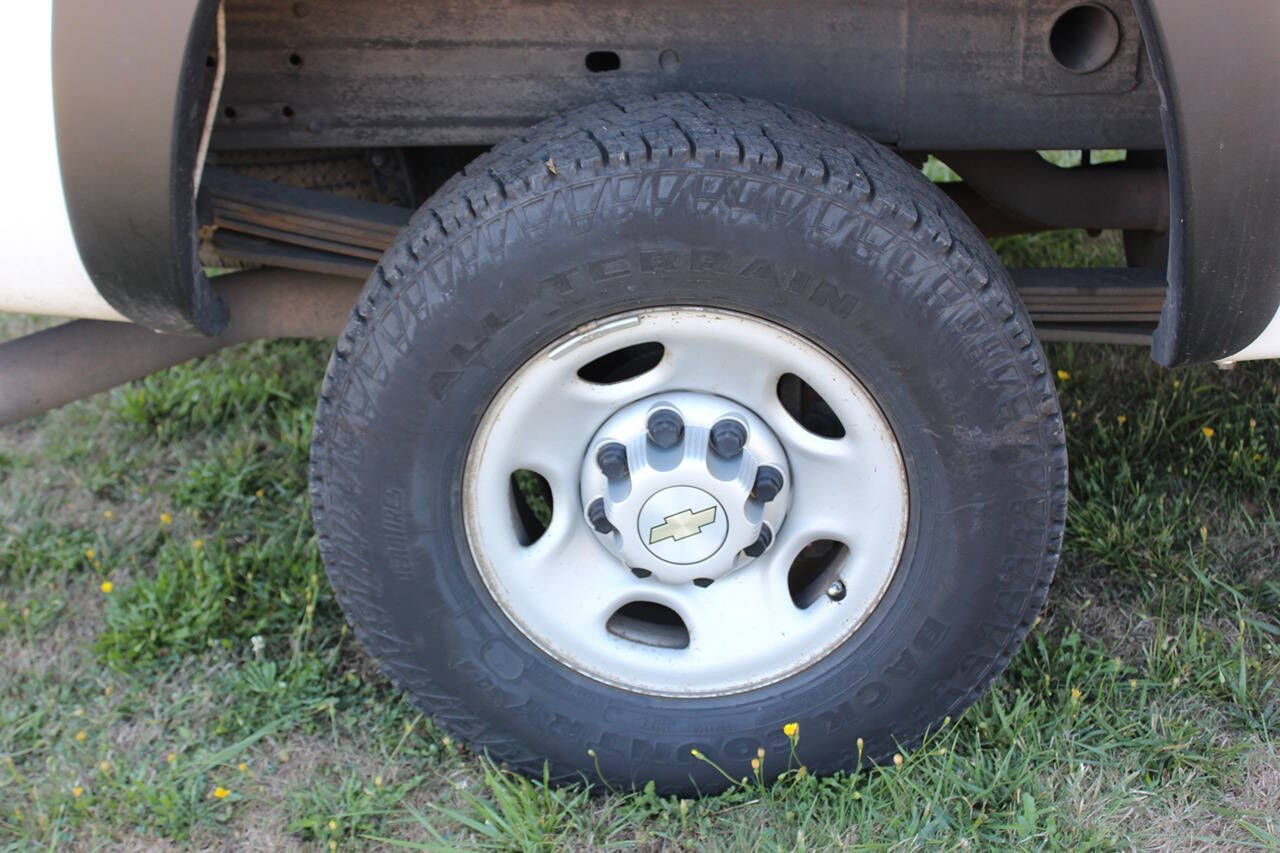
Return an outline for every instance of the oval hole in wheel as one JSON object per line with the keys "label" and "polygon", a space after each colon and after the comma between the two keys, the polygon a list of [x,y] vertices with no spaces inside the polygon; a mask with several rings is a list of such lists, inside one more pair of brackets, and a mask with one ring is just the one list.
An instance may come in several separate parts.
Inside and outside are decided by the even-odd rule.
{"label": "oval hole in wheel", "polygon": [[835,439],[843,438],[846,433],[842,424],[830,406],[815,389],[797,375],[788,372],[780,378],[777,387],[777,395],[784,408],[793,419],[809,432],[824,438]]}
{"label": "oval hole in wheel", "polygon": [[618,637],[642,644],[663,648],[682,649],[689,646],[689,633],[681,617],[672,609],[654,602],[637,601],[621,606],[606,622],[606,630]]}
{"label": "oval hole in wheel", "polygon": [[521,469],[512,473],[510,480],[511,501],[517,538],[520,544],[527,546],[537,541],[545,532],[551,521],[553,510],[553,500],[550,486],[546,478],[536,472],[526,469]]}
{"label": "oval hole in wheel", "polygon": [[838,579],[848,550],[846,546],[834,540],[824,539],[814,541],[801,550],[793,562],[788,574],[788,585],[793,603],[800,609],[807,608],[824,595],[826,590]]}
{"label": "oval hole in wheel", "polygon": [[613,384],[635,378],[651,370],[659,364],[665,352],[664,346],[657,342],[645,342],[624,347],[599,357],[580,368],[577,372],[578,377],[585,381],[597,384]]}

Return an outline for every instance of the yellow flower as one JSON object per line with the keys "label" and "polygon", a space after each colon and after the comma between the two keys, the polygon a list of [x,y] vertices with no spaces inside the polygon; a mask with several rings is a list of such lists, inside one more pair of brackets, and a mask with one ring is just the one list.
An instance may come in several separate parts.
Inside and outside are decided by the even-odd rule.
{"label": "yellow flower", "polygon": [[247,763],[241,761],[238,765],[238,770],[242,773],[247,773],[248,768]]}
{"label": "yellow flower", "polygon": [[169,752],[166,757],[166,761],[170,764],[173,764],[176,760],[177,757],[175,752]]}
{"label": "yellow flower", "polygon": [[100,588],[101,592],[105,594],[109,594],[113,591],[114,587],[113,582],[109,580],[105,580],[100,584]]}
{"label": "yellow flower", "polygon": [[1129,681],[1129,685],[1131,689],[1137,689],[1138,685],[1138,680],[1135,678],[1131,678]]}
{"label": "yellow flower", "polygon": [[110,770],[110,766],[108,762],[104,760],[105,761],[100,762],[99,767],[100,772],[104,773],[108,773]]}
{"label": "yellow flower", "polygon": [[173,520],[171,515],[167,512],[162,512],[160,515],[160,520],[162,525],[171,525]]}
{"label": "yellow flower", "polygon": [[260,488],[254,493],[258,499],[264,499],[264,489]]}
{"label": "yellow flower", "polygon": [[1065,370],[1060,369],[1055,373],[1060,380],[1065,381],[1069,380],[1071,376],[1069,372]]}
{"label": "yellow flower", "polygon": [[701,753],[696,747],[691,750],[691,755],[696,758],[701,757]]}
{"label": "yellow flower", "polygon": [[783,730],[784,735],[789,738],[794,738],[798,736],[799,727],[798,726],[798,722],[791,722],[784,725]]}
{"label": "yellow flower", "polygon": [[1073,688],[1071,692],[1071,698],[1073,703],[1078,703],[1081,699],[1082,695],[1081,691],[1077,688]]}
{"label": "yellow flower", "polygon": [[221,786],[216,786],[213,792],[213,796],[218,799],[224,799],[229,796],[230,792],[229,790]]}
{"label": "yellow flower", "polygon": [[376,787],[380,788],[383,784],[383,777],[380,775],[376,775],[374,779],[374,783]]}
{"label": "yellow flower", "polygon": [[114,518],[115,514],[112,509],[108,509],[104,511],[103,515],[105,519],[110,520]]}
{"label": "yellow flower", "polygon": [[90,547],[85,550],[85,555],[87,559],[91,560],[95,559],[96,553],[94,548]]}
{"label": "yellow flower", "polygon": [[338,827],[336,820],[331,819],[328,823],[328,828],[332,831],[337,831]]}
{"label": "yellow flower", "polygon": [[75,735],[75,740],[79,743],[84,743],[87,738],[87,734],[85,730],[79,730]]}
{"label": "yellow flower", "polygon": [[1122,425],[1127,422],[1127,416],[1122,414],[1117,416],[1117,422]]}
{"label": "yellow flower", "polygon": [[754,771],[759,771],[760,767],[760,760],[757,758],[753,758],[751,761],[751,766]]}
{"label": "yellow flower", "polygon": [[1215,434],[1215,430],[1211,427],[1206,426],[1202,428],[1202,432],[1205,437],[1209,439],[1213,438]]}
{"label": "yellow flower", "polygon": [[202,539],[195,539],[192,543],[192,547],[197,550],[202,549],[204,544]]}
{"label": "yellow flower", "polygon": [[893,762],[896,767],[900,767],[903,765],[904,759],[901,754],[896,753],[893,757]]}
{"label": "yellow flower", "polygon": [[83,792],[83,788],[77,785],[72,789],[72,793],[74,798],[78,798],[82,796]]}

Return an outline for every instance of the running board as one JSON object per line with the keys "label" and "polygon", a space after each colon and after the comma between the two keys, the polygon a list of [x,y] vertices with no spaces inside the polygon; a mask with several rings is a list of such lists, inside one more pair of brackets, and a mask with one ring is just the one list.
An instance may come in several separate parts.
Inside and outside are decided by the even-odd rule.
{"label": "running board", "polygon": [[[413,214],[407,208],[346,198],[332,193],[299,188],[243,176],[226,168],[209,168],[204,175],[199,208],[207,247],[220,259],[238,264],[275,267],[361,279],[366,278],[379,258]],[[1153,268],[1015,268],[1008,270],[1042,340],[1150,345],[1166,292],[1165,271]]]}

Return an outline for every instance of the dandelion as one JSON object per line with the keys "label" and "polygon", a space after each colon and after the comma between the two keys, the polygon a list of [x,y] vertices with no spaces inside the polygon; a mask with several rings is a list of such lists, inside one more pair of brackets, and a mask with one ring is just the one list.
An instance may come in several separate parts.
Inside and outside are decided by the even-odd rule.
{"label": "dandelion", "polygon": [[337,831],[338,827],[337,821],[331,818],[328,822],[328,827],[330,831]]}
{"label": "dandelion", "polygon": [[74,798],[78,798],[82,796],[84,791],[82,786],[76,785],[72,790],[72,794]]}
{"label": "dandelion", "polygon": [[1081,691],[1077,688],[1073,688],[1071,692],[1071,699],[1073,703],[1079,703],[1081,699],[1082,695]]}
{"label": "dandelion", "polygon": [[691,750],[691,755],[696,758],[701,758],[701,753],[696,747]]}
{"label": "dandelion", "polygon": [[259,500],[263,499],[265,494],[264,489],[260,488],[256,490],[255,495]]}
{"label": "dandelion", "polygon": [[91,561],[95,559],[96,553],[94,548],[90,547],[85,550],[85,557]]}
{"label": "dandelion", "polygon": [[171,751],[167,754],[166,759],[167,763],[171,764],[175,763],[177,758],[176,753]]}
{"label": "dandelion", "polygon": [[1071,374],[1067,371],[1062,369],[1058,369],[1056,373],[1057,376],[1060,380],[1065,381],[1069,380],[1071,378]]}
{"label": "dandelion", "polygon": [[87,738],[87,732],[84,730],[80,730],[74,736],[75,740],[79,743],[84,743]]}
{"label": "dandelion", "polygon": [[162,512],[160,515],[160,520],[161,524],[167,526],[172,524],[173,519],[170,513],[166,512]]}
{"label": "dandelion", "polygon": [[759,758],[753,758],[751,761],[752,770],[758,772],[760,768],[760,762]]}
{"label": "dandelion", "polygon": [[248,765],[244,762],[240,762],[238,765],[238,770],[242,773],[247,773],[248,769]]}
{"label": "dandelion", "polygon": [[104,519],[110,520],[114,518],[116,513],[111,509],[106,509],[103,513]]}
{"label": "dandelion", "polygon": [[791,722],[784,725],[783,732],[786,737],[794,739],[798,736],[799,729],[798,722]]}
{"label": "dandelion", "polygon": [[1124,425],[1127,421],[1127,416],[1123,414],[1117,416],[1117,421],[1120,425]]}
{"label": "dandelion", "polygon": [[1215,436],[1215,431],[1212,427],[1206,426],[1202,428],[1202,433],[1206,439],[1211,439]]}
{"label": "dandelion", "polygon": [[224,799],[228,797],[231,792],[223,786],[216,786],[213,791],[213,796],[218,799]]}
{"label": "dandelion", "polygon": [[896,767],[901,767],[904,762],[903,756],[899,753],[895,753],[893,757],[893,762]]}
{"label": "dandelion", "polygon": [[1131,689],[1137,689],[1138,685],[1138,680],[1135,678],[1131,678],[1129,681],[1129,685]]}
{"label": "dandelion", "polygon": [[198,550],[202,549],[204,544],[202,539],[196,538],[198,539],[193,540],[192,545],[193,549]]}
{"label": "dandelion", "polygon": [[113,582],[109,580],[104,580],[100,585],[100,589],[103,594],[108,594],[112,593],[114,586]]}

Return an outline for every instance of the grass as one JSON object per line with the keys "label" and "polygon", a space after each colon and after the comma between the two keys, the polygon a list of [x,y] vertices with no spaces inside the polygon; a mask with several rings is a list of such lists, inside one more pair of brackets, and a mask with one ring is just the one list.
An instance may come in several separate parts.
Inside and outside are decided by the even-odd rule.
{"label": "grass", "polygon": [[[318,848],[384,846],[521,848],[606,847],[672,848],[1073,846],[1273,848],[1280,844],[1280,748],[1277,744],[1280,660],[1280,364],[1163,371],[1140,349],[1059,345],[1049,348],[1067,417],[1072,466],[1069,534],[1062,565],[1042,620],[993,692],[897,763],[855,775],[816,779],[795,764],[775,785],[762,785],[749,767],[724,766],[739,783],[726,795],[694,801],[658,797],[650,790],[593,794],[518,778],[450,739],[396,694],[352,641],[324,577],[308,516],[305,467],[313,403],[328,349],[324,341],[243,345],[0,432],[0,846]],[[1067,232],[1000,243],[1009,263],[1116,264],[1117,237]],[[765,767],[788,766],[790,755],[768,754]],[[29,321],[10,319],[5,334],[22,332]]]}

